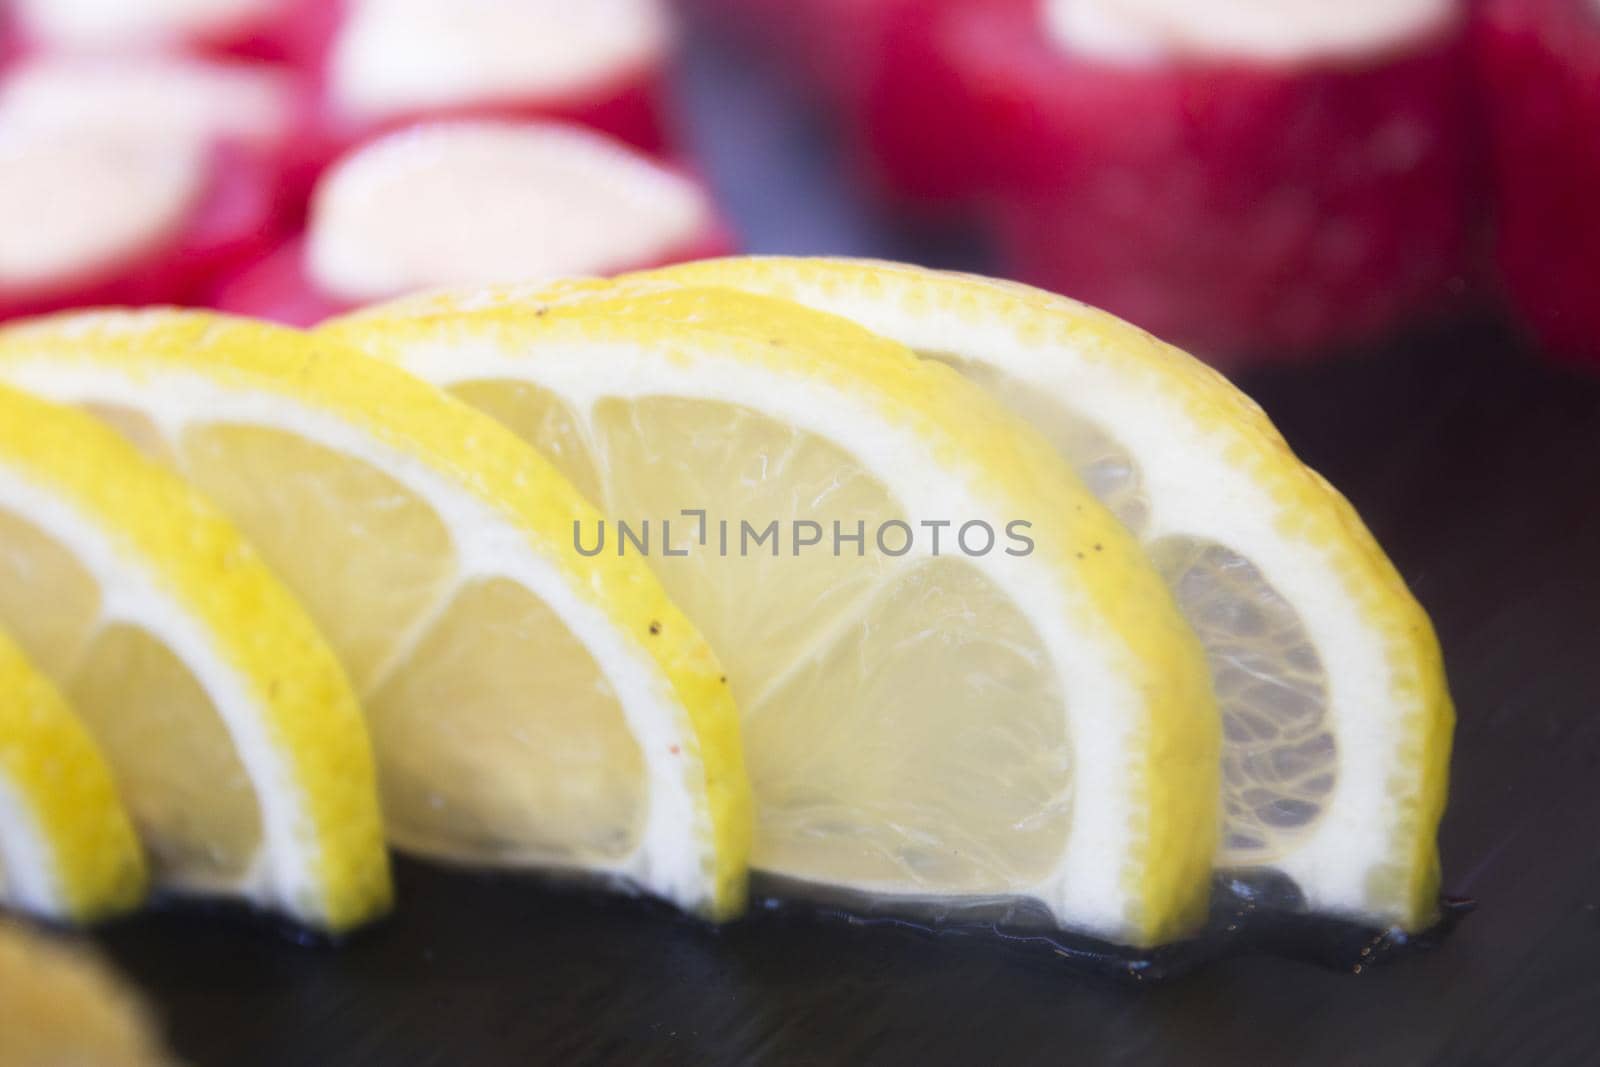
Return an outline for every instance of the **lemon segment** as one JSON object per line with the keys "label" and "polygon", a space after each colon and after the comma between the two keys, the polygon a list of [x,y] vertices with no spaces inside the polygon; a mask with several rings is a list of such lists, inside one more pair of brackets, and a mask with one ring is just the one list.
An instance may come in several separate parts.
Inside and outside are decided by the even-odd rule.
{"label": "lemon segment", "polygon": [[[565,282],[541,291],[521,287],[409,299],[337,320],[322,329],[488,409],[595,491],[613,522],[601,555],[647,559],[672,595],[718,649],[739,703],[758,810],[754,865],[787,888],[846,893],[894,908],[966,909],[1022,898],[1042,902],[1054,921],[1132,943],[1152,944],[1190,932],[1204,915],[1216,829],[1219,730],[1201,653],[1162,584],[1130,538],[1029,428],[962,379],[852,325],[781,301],[652,283]],[[1029,551],[957,552],[957,526],[977,521],[1002,538],[1013,519],[1028,524]],[[948,522],[941,553],[933,553],[924,522]],[[902,553],[900,525],[922,534]],[[798,545],[816,534],[831,539],[819,550]]]}
{"label": "lemon segment", "polygon": [[95,412],[177,470],[243,529],[325,632],[362,698],[375,747],[389,839],[407,851],[451,861],[576,871],[650,891],[710,917],[729,918],[744,907],[751,815],[736,713],[717,657],[637,559],[586,558],[573,549],[573,523],[597,523],[598,513],[556,470],[499,424],[420,381],[326,339],[237,319],[171,311],[64,317],[0,334],[0,378]]}
{"label": "lemon segment", "polygon": [[36,671],[5,633],[0,631],[0,905],[58,921],[89,922],[130,910],[142,901],[148,884],[142,852],[111,772],[90,734],[78,721],[54,685]]}
{"label": "lemon segment", "polygon": [[238,533],[195,494],[91,417],[0,387],[0,622],[70,699],[105,755],[161,885],[182,891],[239,896],[314,926],[340,931],[383,912],[391,897],[370,747],[349,683],[314,627]]}
{"label": "lemon segment", "polygon": [[1276,867],[1296,880],[1310,907],[1416,930],[1437,915],[1439,876],[1435,839],[1446,796],[1453,713],[1436,638],[1423,611],[1346,500],[1300,463],[1257,405],[1209,368],[1118,319],[1067,299],[1010,283],[870,261],[747,258],[692,264],[651,274],[652,284],[719,285],[779,297],[851,319],[973,379],[1035,425],[1146,546],[1206,648],[1224,718],[1224,837],[1218,863],[1229,868]]}

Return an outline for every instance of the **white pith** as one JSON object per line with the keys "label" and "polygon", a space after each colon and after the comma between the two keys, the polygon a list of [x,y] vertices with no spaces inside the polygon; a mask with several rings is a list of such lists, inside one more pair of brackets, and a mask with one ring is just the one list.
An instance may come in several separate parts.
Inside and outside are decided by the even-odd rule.
{"label": "white pith", "polygon": [[1118,61],[1151,62],[1173,57],[1191,56],[1218,59],[1244,59],[1281,63],[1332,57],[1355,57],[1392,48],[1425,36],[1450,22],[1458,9],[1452,0],[1215,0],[1042,0],[1042,17],[1047,33],[1063,50]]}
{"label": "white pith", "polygon": [[77,128],[29,128],[10,126],[0,129],[0,289],[27,294],[49,292],[99,278],[176,235],[204,191],[208,170],[203,146],[183,138],[156,140],[141,137],[137,131]]}
{"label": "white pith", "polygon": [[335,41],[328,77],[336,104],[355,116],[371,118],[484,102],[541,101],[577,95],[659,65],[670,46],[670,24],[662,0],[451,0],[361,0],[352,10]]}
{"label": "white pith", "polygon": [[[1145,541],[1185,534],[1218,542],[1249,559],[1297,612],[1322,661],[1328,684],[1327,726],[1335,735],[1339,765],[1334,789],[1315,825],[1272,865],[1295,878],[1313,909],[1354,914],[1371,914],[1365,879],[1371,868],[1394,860],[1398,818],[1408,797],[1391,793],[1392,783],[1408,781],[1405,747],[1408,743],[1394,695],[1397,681],[1380,631],[1361,610],[1362,592],[1343,583],[1329,550],[1293,534],[1294,519],[1249,472],[1249,460],[1237,458],[1240,435],[1196,421],[1183,391],[1113,351],[1098,350],[1086,331],[1081,347],[1032,339],[998,317],[959,313],[938,300],[915,299],[927,282],[908,269],[898,290],[890,284],[869,297],[849,286],[825,287],[798,275],[774,274],[770,287],[754,279],[733,281],[845,317],[920,351],[952,354],[995,368],[1092,422],[1128,452],[1139,467],[1150,509]],[[1086,314],[1077,304],[1061,299],[1065,315]],[[874,264],[881,277],[894,277],[896,267]],[[975,278],[970,284],[1005,291]]]}
{"label": "white pith", "polygon": [[398,134],[377,142],[337,165],[318,185],[308,243],[307,268],[322,290],[354,304],[430,288],[608,272],[657,261],[690,242],[709,225],[711,209],[695,184],[598,134],[559,124],[506,124],[475,122],[443,124]]}
{"label": "white pith", "polygon": [[160,43],[230,28],[273,12],[281,0],[14,0],[17,17],[29,35],[55,47],[92,49],[131,43]]}
{"label": "white pith", "polygon": [[[537,554],[526,532],[496,506],[427,464],[425,459],[394,448],[337,415],[269,389],[232,388],[190,372],[135,366],[124,369],[50,359],[7,363],[0,372],[12,384],[61,403],[113,405],[146,415],[170,445],[175,445],[188,427],[202,424],[259,426],[288,432],[381,470],[429,505],[450,532],[459,566],[453,585],[440,596],[443,605],[474,579],[503,578],[519,584],[547,605],[592,656],[618,700],[648,769],[643,829],[633,853],[609,864],[586,864],[582,870],[622,877],[689,910],[707,911],[715,897],[715,838],[694,729],[670,682],[652,658],[586,595],[581,579],[565,571],[559,561]],[[534,856],[541,866],[559,862]]]}
{"label": "white pith", "polygon": [[173,595],[149,562],[130,550],[105,523],[114,520],[84,514],[72,501],[30,477],[27,471],[0,458],[0,509],[23,517],[63,547],[98,584],[102,599],[98,630],[120,624],[138,628],[166,647],[189,671],[222,720],[252,784],[262,818],[263,845],[247,873],[236,881],[190,879],[176,888],[199,892],[238,895],[295,914],[306,900],[324,899],[315,870],[321,864],[314,845],[302,831],[311,822],[297,787],[295,773],[271,738],[265,710],[258,706],[249,682],[235,672],[197,617]]}
{"label": "white pith", "polygon": [[57,861],[29,805],[0,770],[0,904],[26,913],[55,918],[67,918],[68,906],[57,871]]}
{"label": "white pith", "polygon": [[258,66],[228,65],[166,57],[119,58],[115,59],[50,56],[29,59],[11,70],[0,84],[0,125],[42,129],[81,128],[136,131],[153,139],[186,138],[206,143],[225,138],[253,146],[274,144],[286,134],[290,121],[290,81],[288,75]]}
{"label": "white pith", "polygon": [[[474,338],[463,328],[444,341],[414,340],[398,358],[403,367],[442,387],[471,381],[506,380],[528,382],[562,397],[581,416],[601,400],[676,397],[739,405],[823,439],[856,457],[865,471],[885,485],[910,524],[957,515],[987,521],[998,530],[1027,509],[1024,503],[999,499],[977,469],[938,466],[928,440],[886,416],[877,397],[797,374],[789,374],[710,351],[602,342],[541,347],[536,358],[521,358],[492,337]],[[1073,805],[1066,843],[1049,876],[1021,892],[1044,903],[1062,924],[1115,937],[1129,934],[1127,869],[1141,865],[1140,843],[1129,832],[1141,804],[1124,772],[1145,712],[1128,651],[1097,624],[1094,611],[1049,563],[993,554],[966,560],[1008,596],[1035,629],[1066,694],[1063,714],[1073,753]],[[904,884],[865,883],[843,887],[881,895],[925,896]]]}

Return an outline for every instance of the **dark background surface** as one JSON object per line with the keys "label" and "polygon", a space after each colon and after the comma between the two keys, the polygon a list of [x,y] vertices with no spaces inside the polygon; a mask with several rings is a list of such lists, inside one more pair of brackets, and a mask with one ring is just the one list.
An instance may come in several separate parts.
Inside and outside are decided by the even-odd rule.
{"label": "dark background surface", "polygon": [[[1137,983],[1094,976],[1043,951],[1020,951],[993,941],[771,912],[713,932],[655,905],[401,863],[399,914],[341,948],[302,947],[254,924],[191,913],[152,914],[106,931],[101,939],[164,1013],[174,1045],[195,1066],[255,1064],[770,1063],[1600,1064],[1600,463],[1600,378],[1571,375],[1540,361],[1506,330],[1486,316],[1311,367],[1239,374],[1300,453],[1352,498],[1433,616],[1444,646],[1460,717],[1449,809],[1442,833],[1446,890],[1480,906],[1441,946],[1356,972],[1266,955],[1236,955],[1169,982]],[[962,242],[915,239],[881,218],[844,182],[824,130],[757,71],[715,46],[697,43],[682,87],[696,147],[751,250],[884,255],[982,270],[985,258]]]}

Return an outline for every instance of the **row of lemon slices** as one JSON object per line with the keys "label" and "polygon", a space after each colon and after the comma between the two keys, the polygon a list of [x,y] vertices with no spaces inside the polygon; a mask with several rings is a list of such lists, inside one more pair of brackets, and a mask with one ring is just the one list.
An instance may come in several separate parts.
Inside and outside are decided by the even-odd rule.
{"label": "row of lemon slices", "polygon": [[1033,917],[1141,946],[1181,937],[1203,921],[1214,868],[1273,868],[1293,878],[1309,907],[1414,929],[1432,918],[1452,714],[1430,623],[1347,503],[1295,457],[1256,406],[1199,363],[1103,313],[1024,287],[890,264],[738,258],[612,280],[414,298],[335,321],[310,334],[193,312],[92,313],[20,325],[0,333],[0,626],[14,641],[0,641],[0,901],[83,920],[135,905],[149,880],[176,891],[235,895],[336,932],[374,917],[391,899],[385,844],[448,862],[572,871],[657,895],[717,920],[741,912],[752,869],[772,892],[826,892],[863,907]]}

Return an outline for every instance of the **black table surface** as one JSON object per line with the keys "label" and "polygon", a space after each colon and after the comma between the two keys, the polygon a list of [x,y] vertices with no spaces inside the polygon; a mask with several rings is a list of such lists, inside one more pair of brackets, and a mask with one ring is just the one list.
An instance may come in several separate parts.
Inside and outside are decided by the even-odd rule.
{"label": "black table surface", "polygon": [[[714,932],[652,904],[401,863],[401,907],[393,919],[338,948],[300,946],[246,922],[189,913],[154,913],[101,932],[100,939],[161,1010],[177,1050],[193,1065],[617,1063],[1039,1063],[1600,1064],[1600,466],[1600,376],[1580,377],[1540,361],[1505,329],[1482,317],[1310,367],[1239,374],[1301,454],[1352,498],[1435,619],[1459,710],[1451,801],[1442,832],[1446,891],[1478,900],[1479,908],[1439,947],[1356,972],[1263,954],[1228,957],[1177,980],[1140,984],[1094,976],[1043,953],[1019,953],[976,939],[769,912]],[[910,239],[850,190],[815,119],[734,53],[697,41],[681,86],[693,142],[752,250],[886,255],[982,269],[983,257],[963,247]]]}

